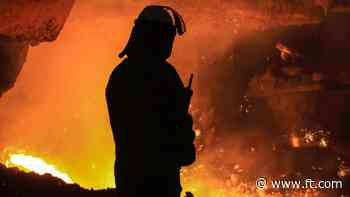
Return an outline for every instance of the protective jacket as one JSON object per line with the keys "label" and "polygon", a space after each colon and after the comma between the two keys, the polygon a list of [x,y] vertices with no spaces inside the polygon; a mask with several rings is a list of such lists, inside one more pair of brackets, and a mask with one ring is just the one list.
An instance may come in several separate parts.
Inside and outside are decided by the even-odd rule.
{"label": "protective jacket", "polygon": [[126,58],[123,62],[114,69],[109,80],[106,91],[106,95],[110,120],[116,146],[116,182],[118,188],[118,183],[127,184],[129,177],[136,177],[159,176],[166,176],[174,172],[176,175],[181,166],[191,164],[195,158],[195,153],[193,142],[195,135],[192,129],[192,119],[185,109],[187,94],[186,90],[176,70],[168,63],[164,60],[160,60],[155,58],[139,59]]}

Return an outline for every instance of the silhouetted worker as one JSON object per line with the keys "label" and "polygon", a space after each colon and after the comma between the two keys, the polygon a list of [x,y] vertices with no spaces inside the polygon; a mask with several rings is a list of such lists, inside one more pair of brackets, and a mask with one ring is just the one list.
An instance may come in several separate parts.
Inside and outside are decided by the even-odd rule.
{"label": "silhouetted worker", "polygon": [[192,129],[192,118],[187,111],[192,91],[184,86],[175,68],[165,61],[171,54],[173,44],[176,34],[182,35],[185,31],[185,25],[181,16],[175,11],[169,7],[152,5],[145,8],[136,19],[130,38],[125,48],[119,56],[121,57],[128,56],[113,70],[106,89],[106,94],[110,120],[116,146],[116,153],[115,174],[118,197],[160,196],[169,197],[179,197],[181,188],[179,171],[181,167],[192,164],[195,159],[195,150],[193,143],[195,135]]}

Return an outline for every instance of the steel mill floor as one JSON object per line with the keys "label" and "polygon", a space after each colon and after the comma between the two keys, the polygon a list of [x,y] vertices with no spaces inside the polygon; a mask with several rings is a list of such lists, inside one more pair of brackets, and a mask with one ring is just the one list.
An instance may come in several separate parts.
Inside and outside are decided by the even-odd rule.
{"label": "steel mill floor", "polygon": [[50,197],[63,197],[61,196],[70,197],[77,197],[81,196],[88,197],[110,197],[115,196],[114,189],[100,190],[88,190],[83,188],[76,184],[67,184],[62,180],[47,174],[43,175],[39,175],[35,173],[28,173],[21,171],[17,168],[8,168],[0,163],[0,197],[34,197],[50,195]]}

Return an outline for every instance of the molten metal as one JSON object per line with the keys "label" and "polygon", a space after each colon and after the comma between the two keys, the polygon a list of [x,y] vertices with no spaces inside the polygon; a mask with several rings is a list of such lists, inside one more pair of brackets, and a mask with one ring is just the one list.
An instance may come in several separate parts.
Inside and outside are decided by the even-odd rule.
{"label": "molten metal", "polygon": [[41,175],[46,174],[50,174],[53,176],[61,179],[67,183],[72,184],[73,182],[68,175],[63,173],[59,171],[52,165],[46,163],[46,162],[39,158],[30,156],[27,156],[23,154],[11,154],[8,161],[5,162],[8,164],[12,164],[16,166],[20,166],[28,170],[32,171]]}

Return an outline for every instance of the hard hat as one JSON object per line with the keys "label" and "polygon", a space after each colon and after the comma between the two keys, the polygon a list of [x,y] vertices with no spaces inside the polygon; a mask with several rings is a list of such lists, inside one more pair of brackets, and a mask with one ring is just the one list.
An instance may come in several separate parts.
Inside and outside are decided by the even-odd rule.
{"label": "hard hat", "polygon": [[155,5],[151,5],[146,7],[145,7],[136,20],[135,23],[136,24],[139,22],[145,21],[162,23],[171,25],[172,26],[176,29],[178,34],[182,35],[186,30],[185,24],[182,17],[173,9],[167,6]]}
{"label": "hard hat", "polygon": [[124,57],[131,49],[132,48],[136,46],[135,41],[137,37],[138,27],[142,28],[144,23],[151,22],[169,25],[172,29],[175,37],[176,32],[180,35],[184,34],[186,30],[186,27],[183,18],[173,9],[167,6],[155,5],[150,5],[146,7],[145,7],[138,17],[135,21],[135,25],[133,29],[130,37],[128,42],[126,46],[123,50],[119,55],[120,58]]}

